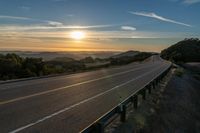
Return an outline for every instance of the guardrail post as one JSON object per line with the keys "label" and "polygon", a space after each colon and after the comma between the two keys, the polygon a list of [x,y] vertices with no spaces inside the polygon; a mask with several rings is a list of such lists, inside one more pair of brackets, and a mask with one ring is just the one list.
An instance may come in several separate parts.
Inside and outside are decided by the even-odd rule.
{"label": "guardrail post", "polygon": [[144,88],[141,93],[142,95],[143,100],[146,100],[146,90]]}
{"label": "guardrail post", "polygon": [[159,84],[162,80],[163,76],[161,75],[159,78]]}
{"label": "guardrail post", "polygon": [[155,79],[155,87],[158,83],[158,79]]}
{"label": "guardrail post", "polygon": [[101,122],[97,122],[99,123],[96,123],[95,128],[95,133],[104,133],[104,127],[102,123]]}
{"label": "guardrail post", "polygon": [[125,105],[121,105],[121,109],[120,107],[121,111],[120,113],[121,113],[120,117],[120,121],[123,122],[127,121],[126,120],[126,106]]}
{"label": "guardrail post", "polygon": [[149,85],[147,86],[149,94],[151,94],[151,86]]}
{"label": "guardrail post", "polygon": [[156,80],[156,85],[158,85],[159,81],[159,76]]}
{"label": "guardrail post", "polygon": [[162,77],[158,76],[157,80],[157,84],[160,82],[160,78]]}
{"label": "guardrail post", "polygon": [[157,88],[156,87],[156,84],[154,80],[152,83],[153,89]]}
{"label": "guardrail post", "polygon": [[136,110],[138,106],[138,95],[136,94],[137,95],[133,96],[133,105]]}

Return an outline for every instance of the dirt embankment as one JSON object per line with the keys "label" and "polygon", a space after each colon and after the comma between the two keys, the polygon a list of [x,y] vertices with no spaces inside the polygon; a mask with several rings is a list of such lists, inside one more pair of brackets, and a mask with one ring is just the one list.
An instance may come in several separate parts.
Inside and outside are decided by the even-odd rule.
{"label": "dirt embankment", "polygon": [[194,78],[194,73],[191,73],[185,70],[183,71],[181,69],[181,75],[179,71],[171,74],[171,76],[168,76],[169,82],[166,80],[159,85],[156,90],[154,90],[152,94],[148,96],[146,101],[142,101],[138,109],[133,111],[129,113],[127,121],[125,123],[121,123],[117,126],[115,126],[115,129],[111,132],[120,133],[160,133],[200,133],[200,80]]}

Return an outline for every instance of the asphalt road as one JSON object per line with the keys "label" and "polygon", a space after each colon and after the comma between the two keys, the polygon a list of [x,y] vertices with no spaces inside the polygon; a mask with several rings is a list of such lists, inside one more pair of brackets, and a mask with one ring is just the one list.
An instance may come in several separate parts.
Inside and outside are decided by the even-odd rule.
{"label": "asphalt road", "polygon": [[157,56],[155,56],[150,59],[142,63],[135,63],[119,67],[107,69],[103,69],[96,71],[82,73],[64,76],[60,76],[54,77],[9,83],[4,84],[0,84],[0,133],[8,133],[6,132],[16,133],[20,132],[25,133],[70,133],[79,132],[108,111],[115,106],[122,100],[126,98],[139,89],[144,86],[144,84],[148,82],[165,69],[170,66],[170,63],[162,60]]}

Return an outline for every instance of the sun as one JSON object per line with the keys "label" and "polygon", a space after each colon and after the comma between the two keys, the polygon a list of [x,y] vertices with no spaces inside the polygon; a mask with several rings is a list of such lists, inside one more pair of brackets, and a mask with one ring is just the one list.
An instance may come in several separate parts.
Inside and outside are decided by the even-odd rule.
{"label": "sun", "polygon": [[85,38],[85,32],[81,31],[74,31],[70,33],[72,39],[79,40],[81,40]]}

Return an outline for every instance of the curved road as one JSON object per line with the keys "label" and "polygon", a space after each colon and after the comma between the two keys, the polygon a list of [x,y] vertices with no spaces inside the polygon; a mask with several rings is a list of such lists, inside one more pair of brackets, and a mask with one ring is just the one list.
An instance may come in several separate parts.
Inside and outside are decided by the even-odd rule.
{"label": "curved road", "polygon": [[69,133],[79,132],[108,111],[115,106],[122,100],[126,98],[139,89],[161,72],[170,66],[170,63],[159,58],[159,56],[152,56],[150,59],[142,63],[133,63],[128,65],[115,68],[105,69],[95,71],[76,74],[65,76],[61,76],[17,82],[0,84],[0,132],[5,133],[9,132],[14,133],[53,133],[60,133],[64,132]]}

